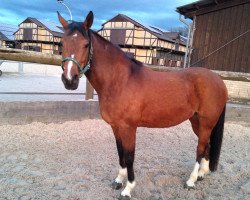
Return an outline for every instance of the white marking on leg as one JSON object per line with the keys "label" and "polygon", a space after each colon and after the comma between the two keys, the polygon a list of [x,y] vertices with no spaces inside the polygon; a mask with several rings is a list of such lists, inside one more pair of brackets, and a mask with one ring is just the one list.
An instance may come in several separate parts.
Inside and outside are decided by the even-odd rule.
{"label": "white marking on leg", "polygon": [[136,184],[134,180],[131,184],[128,180],[127,183],[127,184],[125,188],[121,193],[122,196],[127,196],[131,198],[131,192],[134,188]]}
{"label": "white marking on leg", "polygon": [[116,183],[122,183],[125,178],[126,178],[127,174],[127,168],[122,168],[118,170],[120,171],[119,172],[117,178],[115,179]]}
{"label": "white marking on leg", "polygon": [[186,186],[193,187],[196,185],[194,184],[197,180],[198,176],[198,172],[200,164],[197,162],[196,163],[192,172],[190,176],[190,177],[186,183],[188,185]]}
{"label": "white marking on leg", "polygon": [[204,175],[208,174],[210,170],[209,169],[209,160],[207,160],[204,158],[202,158],[199,171],[198,173],[198,177],[199,177],[203,178],[204,176]]}
{"label": "white marking on leg", "polygon": [[[67,69],[67,76],[70,81],[72,78],[71,73],[71,69],[73,66],[73,61],[69,61]],[[72,53],[71,58],[74,58],[74,54],[73,55]]]}
{"label": "white marking on leg", "polygon": [[73,36],[73,37],[77,37],[78,36],[76,32]]}

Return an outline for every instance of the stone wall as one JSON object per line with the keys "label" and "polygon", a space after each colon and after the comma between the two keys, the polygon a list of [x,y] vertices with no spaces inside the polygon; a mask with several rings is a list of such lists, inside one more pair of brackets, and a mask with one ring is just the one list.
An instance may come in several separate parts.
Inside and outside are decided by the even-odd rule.
{"label": "stone wall", "polygon": [[[26,124],[34,122],[53,123],[59,123],[67,121],[80,121],[86,119],[92,119],[101,118],[100,114],[99,105],[99,101],[62,101],[52,102],[46,101],[48,102],[0,102],[0,124]],[[246,105],[232,104],[227,104],[226,115],[226,121],[240,121],[250,123],[250,106]]]}
{"label": "stone wall", "polygon": [[225,80],[224,81],[228,89],[229,99],[235,99],[242,100],[246,101],[250,103],[250,82],[237,81]]}

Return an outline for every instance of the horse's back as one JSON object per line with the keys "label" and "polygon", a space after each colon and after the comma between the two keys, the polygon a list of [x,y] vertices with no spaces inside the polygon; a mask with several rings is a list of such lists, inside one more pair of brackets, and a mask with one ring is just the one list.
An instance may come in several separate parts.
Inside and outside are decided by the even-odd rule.
{"label": "horse's back", "polygon": [[155,72],[145,69],[144,75],[142,76],[140,84],[140,93],[144,97],[143,101],[141,119],[141,126],[148,126],[157,127],[162,126],[173,126],[193,116],[195,112],[205,113],[204,117],[209,117],[216,114],[217,110],[223,109],[227,99],[227,91],[224,83],[217,74],[207,69],[201,68],[190,68],[172,72]]}

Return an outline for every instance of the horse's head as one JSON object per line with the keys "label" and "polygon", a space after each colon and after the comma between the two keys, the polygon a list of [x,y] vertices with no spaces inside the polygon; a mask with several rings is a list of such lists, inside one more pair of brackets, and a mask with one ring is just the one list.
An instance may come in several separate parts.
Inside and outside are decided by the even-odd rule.
{"label": "horse's head", "polygon": [[90,66],[90,62],[92,55],[92,48],[90,32],[90,28],[93,22],[93,14],[91,10],[86,18],[84,22],[73,22],[69,23],[58,13],[59,20],[63,27],[64,31],[61,42],[62,42],[62,70],[63,68],[62,80],[66,89],[74,90],[77,89],[79,82],[79,78],[88,70]]}

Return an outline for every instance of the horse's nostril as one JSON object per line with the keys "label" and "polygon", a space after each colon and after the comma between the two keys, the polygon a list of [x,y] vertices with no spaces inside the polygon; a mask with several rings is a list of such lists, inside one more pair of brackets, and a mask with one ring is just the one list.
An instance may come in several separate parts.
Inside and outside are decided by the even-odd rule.
{"label": "horse's nostril", "polygon": [[75,75],[72,80],[72,83],[76,83],[74,84],[78,83],[79,79],[80,78],[76,75]]}
{"label": "horse's nostril", "polygon": [[64,74],[62,74],[61,78],[64,84],[65,82],[66,84],[67,80]]}

